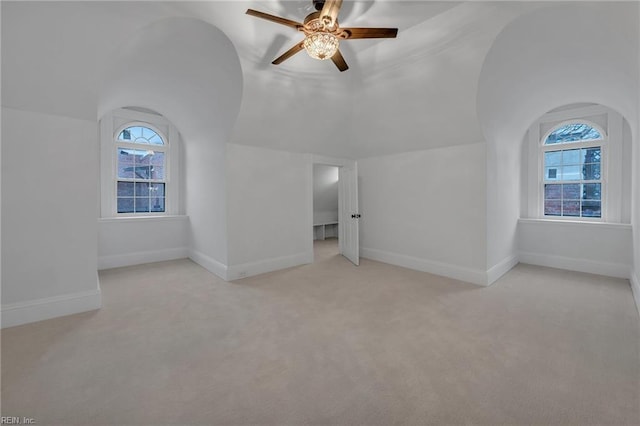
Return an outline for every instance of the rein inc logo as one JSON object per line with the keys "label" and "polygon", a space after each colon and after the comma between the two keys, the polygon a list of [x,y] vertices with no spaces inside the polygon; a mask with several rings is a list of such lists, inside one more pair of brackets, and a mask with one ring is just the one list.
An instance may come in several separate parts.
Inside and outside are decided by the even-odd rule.
{"label": "rein inc logo", "polygon": [[0,424],[4,425],[5,424],[11,424],[15,425],[26,424],[36,424],[35,419],[28,417],[6,416],[1,416],[0,419]]}

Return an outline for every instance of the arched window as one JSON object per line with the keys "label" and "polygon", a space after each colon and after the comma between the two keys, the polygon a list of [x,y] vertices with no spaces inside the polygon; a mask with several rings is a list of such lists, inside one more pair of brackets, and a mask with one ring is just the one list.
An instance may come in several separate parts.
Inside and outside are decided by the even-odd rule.
{"label": "arched window", "polygon": [[126,128],[121,131],[117,138],[118,141],[122,141],[142,144],[163,145],[165,144],[164,140],[158,133],[158,132],[144,125],[139,125],[135,126],[131,126]]}
{"label": "arched window", "polygon": [[118,214],[127,213],[166,213],[165,197],[166,193],[166,146],[164,137],[148,123],[129,124],[116,134],[115,142],[117,151],[116,164],[116,208]]}
{"label": "arched window", "polygon": [[179,135],[174,126],[162,116],[150,110],[132,107],[120,109],[107,114],[101,120],[101,216],[105,218],[112,217],[126,217],[176,215],[180,213],[179,198],[179,150],[177,146]]}
{"label": "arched window", "polygon": [[525,219],[561,220],[610,223],[629,223],[631,219],[631,166],[632,140],[631,127],[621,114],[605,106],[591,103],[580,103],[560,106],[544,114],[529,127],[524,148],[521,180],[521,216]]}
{"label": "arched window", "polygon": [[542,138],[540,146],[541,152],[543,208],[543,216],[548,217],[593,218],[601,218],[603,209],[603,191],[605,190],[603,180],[603,156],[606,144],[606,136],[603,130],[598,128],[595,124],[584,121],[573,121],[563,123],[554,127]]}

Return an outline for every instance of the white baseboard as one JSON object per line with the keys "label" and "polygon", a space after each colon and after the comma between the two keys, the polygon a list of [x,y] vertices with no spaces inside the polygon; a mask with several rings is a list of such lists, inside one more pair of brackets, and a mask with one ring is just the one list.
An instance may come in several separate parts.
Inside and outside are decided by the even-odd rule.
{"label": "white baseboard", "polygon": [[209,271],[219,277],[226,281],[227,279],[227,266],[220,262],[196,250],[190,249],[188,251],[188,257],[193,261]]}
{"label": "white baseboard", "polygon": [[487,285],[491,285],[519,263],[519,257],[515,254],[504,259],[500,262],[489,269],[486,274],[486,279]]}
{"label": "white baseboard", "polygon": [[227,277],[228,281],[244,278],[283,269],[310,263],[310,259],[314,258],[308,254],[310,253],[300,253],[302,254],[291,255],[268,259],[236,265],[229,265],[227,272]]}
{"label": "white baseboard", "polygon": [[640,316],[640,278],[637,271],[631,270],[630,275],[630,282],[633,295],[638,313]]}
{"label": "white baseboard", "polygon": [[523,263],[575,271],[613,277],[629,279],[629,275],[630,265],[582,259],[528,252],[519,252],[519,261]]}
{"label": "white baseboard", "polygon": [[102,270],[106,269],[150,263],[184,258],[188,258],[189,252],[186,247],[180,247],[178,248],[174,248],[158,250],[138,252],[98,257],[98,270]]}
{"label": "white baseboard", "polygon": [[102,305],[100,284],[98,280],[97,288],[93,290],[58,296],[27,301],[4,305],[1,308],[1,327],[6,328],[39,321],[100,309]]}
{"label": "white baseboard", "polygon": [[487,286],[487,272],[482,270],[468,268],[442,262],[416,258],[406,255],[388,252],[380,250],[360,247],[360,251],[361,257],[411,269],[443,276],[483,286]]}

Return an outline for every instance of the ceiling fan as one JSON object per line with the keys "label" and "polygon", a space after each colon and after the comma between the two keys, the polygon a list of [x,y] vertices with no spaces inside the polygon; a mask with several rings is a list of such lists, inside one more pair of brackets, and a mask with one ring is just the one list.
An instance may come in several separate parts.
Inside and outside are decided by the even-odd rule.
{"label": "ceiling fan", "polygon": [[305,38],[273,61],[272,64],[277,65],[288,59],[303,49],[313,58],[321,60],[331,59],[340,71],[345,71],[349,68],[339,49],[339,40],[374,38],[396,38],[398,28],[362,28],[340,27],[337,18],[343,0],[312,0],[316,11],[308,15],[302,23],[250,9],[247,10],[247,14],[287,26],[304,33]]}

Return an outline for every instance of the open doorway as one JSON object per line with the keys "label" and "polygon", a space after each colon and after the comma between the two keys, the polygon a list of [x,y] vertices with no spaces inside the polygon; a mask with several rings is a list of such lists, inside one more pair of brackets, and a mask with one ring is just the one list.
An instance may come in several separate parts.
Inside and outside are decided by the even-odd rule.
{"label": "open doorway", "polygon": [[313,164],[313,218],[314,262],[336,256],[340,253],[339,242],[339,167],[330,165],[320,164]]}
{"label": "open doorway", "polygon": [[[314,262],[314,243],[321,241],[328,241],[326,245],[333,243],[332,250],[337,246],[338,253],[346,258],[355,265],[359,265],[359,220],[361,216],[358,211],[357,163],[353,160],[313,155],[309,170],[308,228],[310,261]],[[314,197],[323,195],[327,197],[327,205],[320,199],[314,202]],[[335,195],[337,191],[337,213],[335,209]]]}

